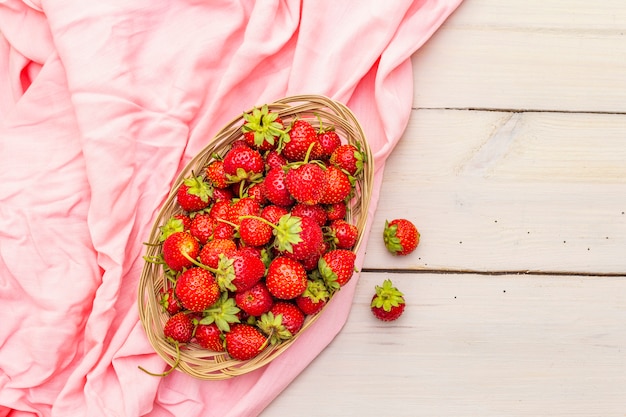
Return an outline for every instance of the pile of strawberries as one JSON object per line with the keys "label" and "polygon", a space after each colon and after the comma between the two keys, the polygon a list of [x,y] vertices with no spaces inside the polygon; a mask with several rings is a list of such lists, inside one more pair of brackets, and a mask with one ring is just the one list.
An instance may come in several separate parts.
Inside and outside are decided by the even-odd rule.
{"label": "pile of strawberries", "polygon": [[226,352],[232,359],[247,360],[256,356],[269,346],[293,338],[302,327],[306,317],[318,313],[336,292],[351,279],[355,269],[355,247],[360,231],[347,220],[348,203],[355,195],[355,185],[363,171],[365,155],[361,148],[341,138],[333,126],[323,125],[317,118],[297,118],[286,125],[275,112],[264,106],[245,114],[240,137],[219,155],[214,155],[208,165],[186,178],[177,191],[176,202],[180,209],[160,229],[160,250],[156,257],[146,257],[147,261],[162,264],[166,280],[159,299],[169,316],[164,328],[165,338],[177,347],[190,343],[215,352]]}

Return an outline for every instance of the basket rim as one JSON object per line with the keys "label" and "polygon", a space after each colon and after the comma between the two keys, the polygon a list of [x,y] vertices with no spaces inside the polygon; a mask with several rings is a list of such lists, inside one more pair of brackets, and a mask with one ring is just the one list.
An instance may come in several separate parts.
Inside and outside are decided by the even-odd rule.
{"label": "basket rim", "polygon": [[[354,143],[358,144],[366,159],[361,175],[357,180],[356,197],[351,200],[347,221],[356,225],[359,231],[358,238],[352,250],[356,254],[363,244],[364,232],[368,218],[375,166],[372,152],[362,127],[354,114],[346,105],[322,95],[297,95],[282,98],[271,103],[267,103],[269,110],[277,112],[282,119],[289,120],[306,115],[311,117],[311,122],[318,128],[320,123],[330,120],[342,138],[342,142]],[[289,348],[326,310],[327,306],[319,312],[307,317],[301,330],[290,339],[279,344],[270,346],[253,359],[246,361],[233,360],[224,352],[212,352],[190,343],[180,350],[180,360],[176,369],[198,379],[217,380],[230,378],[247,373],[265,366]],[[149,341],[157,354],[168,364],[173,367],[176,363],[176,348],[166,341],[163,335],[163,327],[167,314],[161,307],[157,299],[159,290],[165,285],[160,266],[149,262],[145,262],[140,279],[137,298],[140,320]],[[240,128],[243,122],[243,114],[249,112],[256,106],[234,118],[222,127],[186,165],[180,172],[171,185],[170,190],[153,221],[152,229],[147,244],[146,256],[154,256],[159,250],[158,240],[161,224],[170,217],[175,209],[176,191],[182,183],[190,174],[207,165],[218,151],[225,151],[232,142],[241,136]]]}

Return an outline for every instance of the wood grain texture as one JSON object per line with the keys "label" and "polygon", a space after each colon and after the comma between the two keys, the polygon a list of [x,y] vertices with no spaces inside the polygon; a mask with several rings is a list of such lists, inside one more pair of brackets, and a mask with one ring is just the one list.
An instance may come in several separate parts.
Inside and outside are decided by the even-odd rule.
{"label": "wood grain texture", "polygon": [[[368,244],[364,267],[370,269],[394,269],[571,272],[578,273],[626,273],[626,257],[614,249],[626,247],[626,121],[624,115],[572,113],[521,113],[422,109],[414,111],[405,134],[387,163],[380,200]],[[381,240],[384,220],[408,216],[422,233],[421,243],[414,255],[402,258],[389,256]]]}
{"label": "wood grain texture", "polygon": [[[506,275],[497,277],[471,274],[401,274],[367,273],[361,275],[352,311],[346,326],[331,344],[262,415],[335,416],[603,416],[623,416],[626,411],[623,397],[626,384],[626,334],[622,331],[626,315],[626,280],[612,277],[597,278],[528,276]],[[408,305],[405,315],[393,324],[383,324],[374,319],[369,310],[370,288],[390,277],[405,293]]]}
{"label": "wood grain texture", "polygon": [[623,2],[615,0],[590,3],[581,1],[543,0],[530,1],[516,0],[469,0],[464,2],[436,34],[414,55],[415,79],[415,106],[431,108],[473,108],[602,112],[626,112],[624,97],[626,89],[626,12]]}

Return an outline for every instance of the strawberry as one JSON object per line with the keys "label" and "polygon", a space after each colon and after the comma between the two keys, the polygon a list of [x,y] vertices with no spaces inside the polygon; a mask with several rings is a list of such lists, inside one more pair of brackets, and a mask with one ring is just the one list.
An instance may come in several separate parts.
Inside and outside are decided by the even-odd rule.
{"label": "strawberry", "polygon": [[[300,218],[300,230],[298,233],[298,238],[300,241],[290,245],[291,249],[287,248],[282,252],[293,259],[302,260],[318,254],[321,252],[324,239],[322,229],[316,221],[310,218]],[[291,216],[291,219],[299,219],[295,216]],[[277,238],[283,237],[279,234]],[[278,227],[280,228],[281,224],[280,221]]]}
{"label": "strawberry", "polygon": [[355,269],[356,254],[350,250],[344,249],[333,249],[323,254],[319,261],[319,271],[327,286],[330,290],[335,291],[346,284],[351,278]]}
{"label": "strawberry", "polygon": [[250,185],[246,191],[245,196],[254,199],[262,206],[266,205],[267,200],[265,196],[264,183],[260,182],[261,183],[257,183]]}
{"label": "strawberry", "polygon": [[287,209],[283,207],[272,204],[264,207],[261,212],[260,216],[265,219],[276,225],[282,216],[289,213]]}
{"label": "strawberry", "polygon": [[183,343],[187,343],[191,340],[193,333],[193,324],[191,318],[183,312],[179,312],[167,320],[164,327],[164,335],[167,340],[174,344]]}
{"label": "strawberry", "polygon": [[326,176],[324,170],[318,165],[314,163],[304,163],[288,170],[285,177],[285,184],[292,197],[298,202],[311,205],[316,204],[322,199],[326,186]]}
{"label": "strawberry", "polygon": [[234,195],[230,188],[214,188],[213,191],[213,198],[214,202],[226,201],[229,202],[234,196]]}
{"label": "strawberry", "polygon": [[193,262],[187,258],[196,259],[199,253],[200,247],[199,243],[189,232],[175,232],[168,237],[163,243],[162,249],[163,259],[166,265],[173,271],[181,271],[185,268],[190,268],[193,264]]}
{"label": "strawberry", "polygon": [[285,182],[286,175],[282,167],[274,167],[269,170],[265,176],[264,183],[265,197],[272,203],[279,206],[287,207],[291,206],[295,201],[287,189]]}
{"label": "strawberry", "polygon": [[192,219],[189,231],[191,235],[197,239],[202,246],[213,236],[216,221],[207,213],[198,213]]}
{"label": "strawberry", "polygon": [[207,242],[201,249],[199,255],[199,259],[201,263],[211,268],[217,269],[220,255],[229,257],[235,254],[237,250],[237,247],[235,243],[232,239],[225,239],[217,238]]}
{"label": "strawberry", "polygon": [[216,200],[209,210],[209,213],[212,218],[216,220],[220,219],[225,220],[229,220],[229,215],[231,203],[229,198],[228,200]]}
{"label": "strawberry", "polygon": [[258,150],[250,148],[246,145],[239,145],[230,149],[224,157],[224,171],[230,183],[237,183],[243,180],[251,182],[259,180],[265,167],[264,161]]}
{"label": "strawberry", "polygon": [[324,206],[327,216],[327,220],[332,222],[334,220],[341,219],[345,219],[347,212],[347,207],[345,201],[338,201],[340,202],[329,204]]}
{"label": "strawberry", "polygon": [[224,345],[223,334],[215,323],[212,323],[207,325],[203,324],[197,324],[194,335],[197,343],[203,348],[208,349],[212,351],[218,352],[222,352],[225,350]]}
{"label": "strawberry", "polygon": [[175,292],[176,296],[183,307],[191,311],[198,312],[205,310],[216,302],[220,296],[220,288],[212,273],[202,268],[197,267],[193,267],[182,272],[176,281]]}
{"label": "strawberry", "polygon": [[312,219],[321,226],[325,225],[327,221],[327,214],[325,208],[318,204],[310,205],[301,203],[297,203],[292,207],[290,212],[294,216],[300,217],[302,218],[307,217]]}
{"label": "strawberry", "polygon": [[373,297],[370,306],[372,312],[377,319],[384,321],[392,321],[398,319],[403,313],[405,309],[405,300],[402,293],[394,286],[391,280],[386,279],[381,286],[376,285],[375,290],[376,292]]}
{"label": "strawberry", "polygon": [[175,298],[174,288],[171,287],[166,290],[164,289],[160,290],[161,297],[159,301],[162,306],[170,315],[174,315],[182,310],[182,307],[179,301]]}
{"label": "strawberry", "polygon": [[356,176],[363,170],[363,166],[366,161],[366,157],[365,156],[358,147],[352,144],[342,144],[333,151],[330,158],[330,163],[347,172],[352,176]]}
{"label": "strawberry", "polygon": [[418,246],[420,239],[420,234],[414,224],[410,221],[406,219],[395,219],[391,221],[385,221],[385,225],[383,233],[383,237],[384,243],[389,252],[393,254],[402,256],[407,255],[414,251]]}
{"label": "strawberry", "polygon": [[331,129],[327,130],[320,126],[320,129],[317,134],[318,140],[322,148],[322,152],[321,159],[326,160],[330,158],[335,149],[341,145],[341,141],[340,137],[335,130]]}
{"label": "strawberry", "polygon": [[279,144],[287,135],[284,125],[277,113],[273,113],[269,110],[267,104],[259,108],[255,108],[249,113],[243,115],[245,122],[242,127],[242,131],[244,135],[244,139],[249,146],[255,148],[262,150],[268,150],[275,149]]}
{"label": "strawberry", "polygon": [[241,220],[241,216],[258,216],[261,211],[261,207],[258,201],[254,199],[249,197],[245,197],[238,200],[238,201],[231,205],[228,214],[228,220],[235,225],[239,225]]}
{"label": "strawberry", "polygon": [[322,229],[315,221],[310,218],[302,218],[288,214],[280,218],[278,223],[274,227],[274,231],[275,237],[273,245],[277,251],[292,258],[299,260],[305,259],[316,254],[320,253],[324,241]]}
{"label": "strawberry", "polygon": [[[310,159],[318,159],[322,154],[322,149],[317,137],[317,132],[310,122],[301,119],[297,119],[292,124],[288,134],[289,139],[284,145],[282,153],[288,161],[292,162],[299,161],[303,161],[308,151],[310,154]],[[312,150],[310,151],[309,150],[312,145]]]}
{"label": "strawberry", "polygon": [[325,306],[330,297],[330,294],[323,281],[317,279],[308,281],[306,290],[299,296],[294,299],[296,303],[305,314],[310,315],[317,313]]}
{"label": "strawberry", "polygon": [[288,163],[287,159],[282,155],[275,150],[272,150],[266,153],[265,158],[266,170],[268,171],[272,168],[281,168]]}
{"label": "strawberry", "polygon": [[217,159],[210,162],[205,171],[205,176],[210,182],[213,187],[217,189],[225,189],[230,185],[227,178],[226,174],[224,170],[224,161],[220,159]]}
{"label": "strawberry", "polygon": [[264,219],[255,217],[246,217],[240,220],[239,232],[242,242],[246,245],[255,247],[264,246],[270,241],[273,236],[273,230],[271,225],[267,223]]}
{"label": "strawberry", "polygon": [[210,205],[211,201],[212,188],[209,183],[205,181],[202,177],[197,176],[193,176],[184,180],[177,192],[177,201],[179,205],[184,211],[191,212],[202,210]]}
{"label": "strawberry", "polygon": [[293,337],[301,329],[304,323],[305,316],[298,306],[291,302],[277,301],[269,311],[276,317],[280,315],[282,316],[282,324],[290,333]]}
{"label": "strawberry", "polygon": [[250,325],[241,323],[243,324],[235,324],[225,336],[225,348],[228,354],[234,359],[242,361],[252,359],[264,350],[267,345],[266,337],[256,328]]}
{"label": "strawberry", "polygon": [[342,219],[338,219],[331,222],[330,227],[330,233],[333,238],[333,242],[336,248],[345,249],[352,249],[356,242],[358,238],[358,228],[354,225]]}
{"label": "strawberry", "polygon": [[216,221],[213,235],[213,239],[233,239],[235,235],[235,228],[231,224],[220,221]]}
{"label": "strawberry", "polygon": [[230,285],[226,285],[227,288],[237,292],[244,291],[250,288],[262,279],[265,274],[266,270],[264,263],[259,257],[244,251],[238,250],[236,254],[231,257],[233,270],[234,270],[234,278],[231,280]]}
{"label": "strawberry", "polygon": [[325,204],[333,204],[345,201],[350,195],[353,188],[351,181],[348,175],[343,172],[340,168],[330,165],[325,171],[325,177],[322,195],[319,202]]}
{"label": "strawberry", "polygon": [[235,295],[235,301],[238,307],[250,316],[260,316],[270,310],[274,303],[273,298],[263,281],[255,283],[251,288],[244,291],[238,292]]}
{"label": "strawberry", "polygon": [[302,265],[296,260],[282,256],[278,256],[272,260],[268,268],[266,279],[266,285],[271,294],[278,299],[292,299],[302,294],[306,289],[308,283],[306,271]]}

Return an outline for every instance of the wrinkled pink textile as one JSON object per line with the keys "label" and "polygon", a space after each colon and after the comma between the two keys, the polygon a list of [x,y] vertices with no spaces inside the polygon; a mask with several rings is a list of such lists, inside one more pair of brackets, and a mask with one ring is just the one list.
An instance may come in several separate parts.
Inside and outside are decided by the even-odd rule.
{"label": "wrinkled pink textile", "polygon": [[[370,216],[375,210],[385,160],[403,133],[410,113],[413,92],[410,56],[425,43],[462,0],[305,0],[225,0],[207,1],[101,0],[89,2],[74,0],[0,0],[0,359],[0,416],[256,416],[327,346],[346,322],[358,276],[339,292],[320,319],[287,352],[263,369],[226,381],[199,381],[177,371],[162,380],[139,371],[138,365],[157,372],[166,369],[166,363],[154,353],[139,322],[136,303],[145,239],[176,175],[227,121],[256,105],[295,94],[322,94],[348,104],[360,119],[375,155],[376,171]],[[361,266],[363,247],[356,262]]]}

